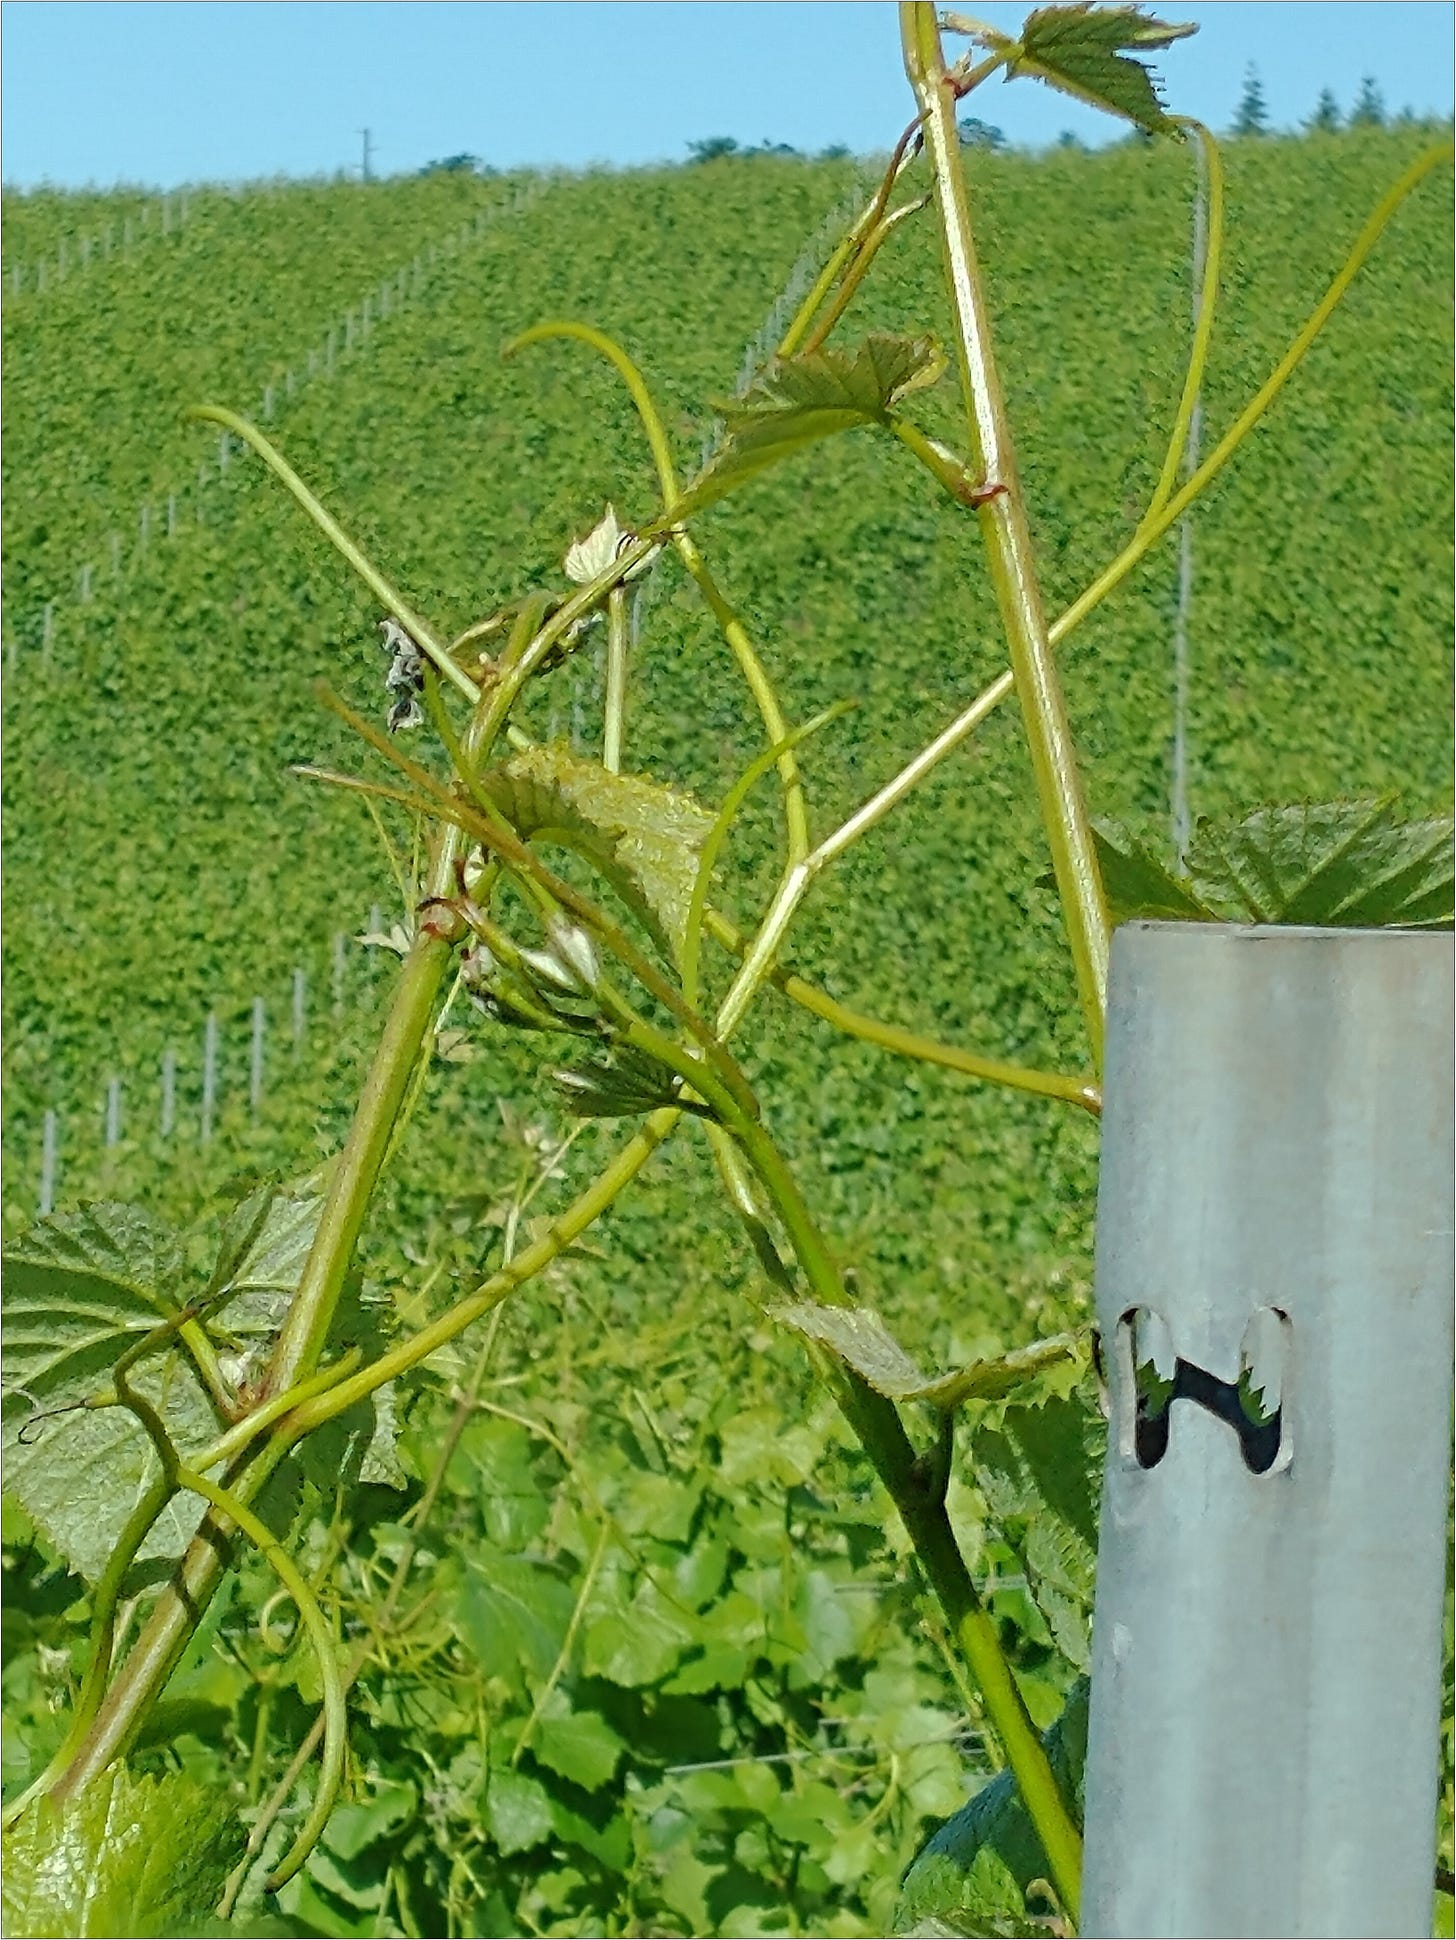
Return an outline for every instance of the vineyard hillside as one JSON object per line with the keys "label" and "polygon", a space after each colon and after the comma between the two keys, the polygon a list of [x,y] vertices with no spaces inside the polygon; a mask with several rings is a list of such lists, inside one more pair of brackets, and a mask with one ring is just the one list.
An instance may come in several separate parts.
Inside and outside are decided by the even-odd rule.
{"label": "vineyard hillside", "polygon": [[[354,944],[372,904],[392,923],[401,903],[364,807],[289,774],[293,762],[371,765],[311,691],[320,674],[376,719],[384,708],[378,608],[253,457],[178,412],[209,400],[254,417],[413,602],[447,637],[513,595],[562,582],[561,555],[611,500],[626,523],[652,514],[654,477],[634,415],[609,369],[579,345],[549,344],[502,362],[501,344],[543,317],[589,320],[616,334],[643,366],[690,473],[778,295],[823,260],[826,219],[870,179],[852,163],[757,157],[647,173],[291,185],[167,198],[23,196],[5,204],[5,1220],[34,1215],[45,1110],[60,1123],[58,1201],[99,1190],[192,1195],[241,1165],[291,1162],[337,1142],[386,982],[386,954]],[[1401,211],[1288,392],[1194,516],[1188,791],[1195,816],[1281,800],[1400,789],[1414,810],[1440,801],[1449,777],[1451,240],[1443,192],[1428,185]],[[988,156],[968,164],[1039,557],[1055,611],[1128,539],[1158,471],[1188,346],[1192,156],[1177,146],[1129,143],[1097,155]],[[815,824],[826,829],[999,670],[998,635],[975,530],[893,445],[861,433],[792,463],[700,521],[700,539],[759,642],[794,720],[846,698],[857,706],[814,746]],[[1094,1128],[1077,1114],[827,1038],[810,1018],[764,1008],[744,1047],[770,1101],[777,1071],[814,1072],[778,1123],[887,1305],[908,1285],[991,1291],[1085,1269]],[[1076,1068],[1083,1048],[1013,707],[1006,708],[818,888],[793,954],[843,1002],[995,1056]],[[1379,130],[1229,146],[1229,240],[1204,408],[1206,449],[1269,371],[1379,196],[1430,138]],[[1062,654],[1094,806],[1167,847],[1177,557],[1172,537]],[[756,723],[696,595],[668,557],[641,592],[627,765],[719,797],[756,750]],[[498,1034],[473,1063],[438,1070],[421,1148],[450,1150],[469,1191],[499,1130],[498,1098],[540,1112],[530,1061]],[[841,332],[942,323],[932,224],[903,225]],[[540,686],[531,728],[591,748],[600,729],[600,643]],[[759,789],[734,842],[767,883],[776,841],[772,792]],[[203,1022],[219,1017],[218,1136],[198,1152]],[[262,1098],[248,1109],[249,1015],[261,995],[270,1021]],[[172,1136],[158,1136],[157,1073],[169,1045],[177,1058]],[[954,439],[957,405],[950,381],[926,399],[925,422]],[[303,969],[309,998],[301,1043],[289,1037],[290,979]],[[349,936],[343,1008],[334,1009],[330,941]],[[104,1094],[115,1079],[123,1108],[103,1147]]]}

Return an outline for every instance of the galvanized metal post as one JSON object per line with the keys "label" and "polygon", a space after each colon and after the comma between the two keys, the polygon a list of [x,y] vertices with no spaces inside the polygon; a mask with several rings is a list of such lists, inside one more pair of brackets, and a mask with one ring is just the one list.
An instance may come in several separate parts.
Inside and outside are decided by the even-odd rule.
{"label": "galvanized metal post", "polygon": [[58,1167],[58,1117],[54,1109],[46,1109],[43,1119],[42,1166],[39,1205],[39,1216],[48,1216],[54,1209],[56,1180]]}
{"label": "galvanized metal post", "polygon": [[251,1018],[249,1100],[250,1112],[255,1118],[260,1108],[263,1088],[266,1015],[264,1000],[260,995],[253,1000]]}
{"label": "galvanized metal post", "polygon": [[201,1109],[200,1114],[200,1142],[204,1147],[211,1142],[216,1104],[219,1031],[217,1014],[213,1012],[208,1015],[205,1023]]}
{"label": "galvanized metal post", "polygon": [[1111,1404],[1094,1635],[1081,1932],[1108,1940],[1383,1940],[1431,1933],[1452,1354],[1452,939],[1445,935],[1132,923],[1113,938],[1097,1244],[1097,1300]]}

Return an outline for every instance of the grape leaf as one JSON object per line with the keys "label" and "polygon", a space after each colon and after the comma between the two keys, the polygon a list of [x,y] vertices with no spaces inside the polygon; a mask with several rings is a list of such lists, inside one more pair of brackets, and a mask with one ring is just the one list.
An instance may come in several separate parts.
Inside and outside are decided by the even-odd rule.
{"label": "grape leaf", "polygon": [[1105,1424],[1080,1393],[1070,1393],[1033,1406],[1007,1404],[1000,1429],[981,1427],[971,1449],[974,1476],[997,1530],[1023,1563],[1029,1593],[1048,1624],[1060,1651],[1075,1668],[1085,1670],[1089,1660],[1088,1636],[1096,1563],[1098,1502]]}
{"label": "grape leaf", "polygon": [[491,1771],[486,1794],[486,1822],[497,1849],[502,1856],[510,1856],[543,1844],[550,1838],[553,1828],[549,1797],[540,1781],[507,1768]]}
{"label": "grape leaf", "polygon": [[[1027,1935],[1047,1933],[1047,1921],[1035,1919],[1026,1907],[1026,1889],[1047,1874],[1047,1861],[1009,1769],[992,1780],[934,1834],[910,1867],[903,1882],[894,1925],[899,1935]],[[1064,1796],[1074,1799],[1080,1817],[1086,1750],[1089,1688],[1084,1678],[1073,1687],[1062,1714],[1041,1737]]]}
{"label": "grape leaf", "polygon": [[717,456],[672,508],[673,522],[713,504],[751,476],[824,438],[861,425],[888,423],[892,406],[911,393],[936,383],[946,368],[946,358],[934,338],[873,333],[852,350],[826,349],[772,362],[743,398],[718,401],[715,406],[725,423],[728,438]]}
{"label": "grape leaf", "polygon": [[1228,830],[1201,820],[1189,854],[1190,884],[1203,899],[1236,910],[1237,920],[1335,927],[1447,928],[1453,919],[1453,823],[1449,815],[1403,824],[1394,816],[1395,796],[1354,801],[1259,808]]}
{"label": "grape leaf", "polygon": [[39,1940],[43,1936],[141,1936],[202,1931],[222,1893],[230,1869],[243,1853],[246,1838],[225,1787],[204,1784],[180,1770],[157,1777],[138,1777],[115,1765],[62,1805],[40,1799],[23,1814],[7,1835],[3,1881],[4,1929],[18,1940]]}
{"label": "grape leaf", "polygon": [[[1113,924],[1136,920],[1176,920],[1219,921],[1218,912],[1201,902],[1186,881],[1170,872],[1148,848],[1119,822],[1104,820],[1094,824],[1094,842],[1108,908]],[[1049,875],[1041,880],[1052,887],[1055,879]]]}
{"label": "grape leaf", "polygon": [[1452,820],[1448,815],[1401,823],[1396,817],[1394,796],[1342,802],[1261,807],[1230,826],[1201,819],[1189,851],[1187,875],[1176,875],[1119,822],[1099,822],[1093,830],[1107,901],[1114,923],[1136,920],[1190,920],[1339,927],[1451,928],[1456,884]]}
{"label": "grape leaf", "polygon": [[622,1739],[598,1712],[573,1710],[564,1694],[558,1688],[548,1701],[529,1746],[538,1763],[587,1790],[596,1790],[609,1782],[626,1747]]}
{"label": "grape leaf", "polygon": [[1127,119],[1151,134],[1176,132],[1176,125],[1163,110],[1151,72],[1131,51],[1163,48],[1198,31],[1195,23],[1171,24],[1142,13],[1137,7],[1079,4],[1039,7],[1024,20],[1019,38],[953,14],[945,23],[995,51],[1013,49],[1005,67],[1005,80],[1024,73],[1088,104]]}
{"label": "grape leaf", "polygon": [[[3,1437],[5,1483],[71,1567],[93,1583],[100,1574],[127,1516],[157,1471],[156,1456],[139,1421],[122,1407],[70,1412],[37,1422],[38,1412],[70,1408],[107,1386],[110,1366],[182,1301],[182,1241],[135,1207],[93,1204],[38,1222],[9,1247],[4,1258],[3,1303],[6,1348]],[[195,1449],[218,1433],[218,1417],[187,1355],[171,1344],[135,1367],[131,1384],[157,1408],[175,1442]],[[138,1553],[141,1559],[180,1554],[203,1512],[198,1498],[182,1495],[169,1504]]]}
{"label": "grape leaf", "polygon": [[483,777],[483,786],[520,836],[556,840],[582,853],[642,918],[662,946],[675,958],[682,944],[701,850],[713,825],[713,816],[691,797],[641,777],[614,774],[559,747],[542,747],[521,752]]}
{"label": "grape leaf", "polygon": [[803,1303],[773,1308],[772,1316],[795,1331],[825,1347],[882,1395],[895,1400],[916,1400],[948,1411],[967,1399],[994,1399],[1010,1394],[1056,1363],[1076,1363],[1080,1345],[1072,1335],[1057,1336],[940,1376],[926,1375],[873,1311]]}

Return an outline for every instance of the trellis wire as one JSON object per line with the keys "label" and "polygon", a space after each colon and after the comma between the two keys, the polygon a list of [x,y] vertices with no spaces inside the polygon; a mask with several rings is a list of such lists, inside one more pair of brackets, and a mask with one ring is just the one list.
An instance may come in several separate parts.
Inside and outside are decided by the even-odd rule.
{"label": "trellis wire", "polygon": [[[1191,608],[1193,573],[1192,532],[1189,513],[1179,523],[1179,567],[1177,604],[1174,628],[1174,727],[1171,768],[1170,807],[1172,841],[1181,865],[1185,861],[1191,834],[1187,768],[1187,723],[1189,690],[1188,621]],[[1201,142],[1197,146],[1198,171],[1192,246],[1192,311],[1195,327],[1202,302],[1207,250],[1206,161]],[[1198,465],[1202,414],[1200,393],[1194,400],[1183,458],[1184,479],[1192,476]]]}
{"label": "trellis wire", "polygon": [[216,1012],[208,1014],[205,1027],[201,1113],[200,1120],[200,1143],[205,1147],[212,1139],[216,1097],[218,1042],[218,1021]]}

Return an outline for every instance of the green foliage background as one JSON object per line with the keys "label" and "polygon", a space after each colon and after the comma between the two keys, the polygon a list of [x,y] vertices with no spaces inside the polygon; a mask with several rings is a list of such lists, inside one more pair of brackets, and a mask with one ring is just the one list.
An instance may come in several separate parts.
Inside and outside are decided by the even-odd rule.
{"label": "green foliage background", "polygon": [[[882,1504],[790,1345],[744,1314],[754,1266],[686,1133],[571,1257],[510,1309],[402,1604],[381,1622],[385,1583],[476,1346],[437,1368],[404,1433],[410,1495],[371,1487],[347,1511],[310,1485],[296,1520],[308,1566],[335,1564],[337,1622],[375,1647],[358,1689],[354,1793],[285,1907],[325,1933],[885,1932],[902,1865],[989,1770],[975,1710],[917,1617]],[[393,960],[358,956],[345,1017],[327,1014],[328,940],[392,890],[361,807],[285,774],[290,761],[370,765],[309,691],[322,672],[370,716],[384,712],[377,611],[251,458],[216,476],[216,439],[175,414],[203,398],[251,411],[367,287],[516,186],[459,174],[208,199],[178,237],[6,306],[4,1229],[34,1216],[43,1110],[63,1111],[62,1201],[105,1192],[188,1217],[244,1168],[306,1168],[341,1139]],[[807,236],[852,183],[853,164],[758,157],[677,171],[546,180],[529,208],[440,259],[424,292],[276,410],[273,434],[302,475],[443,633],[540,584],[611,499],[627,524],[654,510],[653,476],[634,416],[607,368],[575,344],[498,357],[505,339],[550,315],[598,323],[639,359],[690,474],[720,397]],[[1451,773],[1451,233],[1442,196],[1429,186],[1404,207],[1283,400],[1196,512],[1190,793],[1195,813],[1399,789],[1412,812],[1441,804]],[[1096,1130],[1086,1117],[836,1039],[772,999],[743,1031],[743,1061],[860,1294],[934,1367],[1087,1317]],[[1065,605],[1129,537],[1157,474],[1187,355],[1191,156],[1135,141],[1103,153],[971,159],[972,202],[1049,606]],[[793,721],[846,696],[860,704],[805,751],[815,829],[826,831],[1002,667],[975,530],[891,443],[856,433],[772,474],[701,520],[702,546],[762,647]],[[1080,1027],[1014,709],[1006,707],[815,891],[788,955],[843,1002],[1001,1058],[1079,1069]],[[1229,147],[1229,246],[1204,416],[1216,436],[1271,368],[1377,198],[1430,136],[1374,130]],[[519,1128],[560,1132],[531,1048],[481,1030],[473,1062],[438,1065],[362,1252],[367,1285],[408,1318],[430,1312],[441,1272],[490,1264],[515,1180],[536,1161]],[[1061,659],[1094,807],[1164,846],[1172,716],[1173,540],[1071,640]],[[273,1583],[252,1566],[210,1618],[143,1751],[262,1798],[281,1773],[318,1697],[306,1649],[257,1621]],[[710,619],[670,558],[644,595],[627,763],[717,800],[759,747],[755,721]],[[12,1506],[7,1509],[7,1787],[46,1755],[81,1658],[85,1599]],[[1042,1723],[1072,1677],[968,1466],[953,1504]],[[849,329],[943,328],[936,235],[925,217],[901,228],[856,305]],[[306,967],[316,1006],[299,1056],[276,1050],[260,1119],[245,1110],[246,1007],[263,991],[280,1035],[293,966]],[[134,1101],[122,1146],[102,1153],[99,1098],[110,1074],[150,1099],[166,1045],[180,1047],[179,1136],[164,1147]],[[121,199],[7,198],[6,262],[124,211]],[[733,837],[729,914],[748,919],[775,866],[776,809],[765,785]],[[540,686],[527,715],[535,733],[596,732],[597,647]],[[201,1020],[224,1019],[223,1124],[206,1154],[194,1147]],[[592,1127],[532,1208],[562,1204],[614,1142]],[[106,544],[147,500],[154,536],[113,581]],[[956,436],[950,384],[922,400],[921,422]],[[50,666],[38,656],[44,602],[58,603]],[[175,539],[159,530],[168,491],[184,489]],[[73,598],[82,561],[95,563],[95,600]]]}

